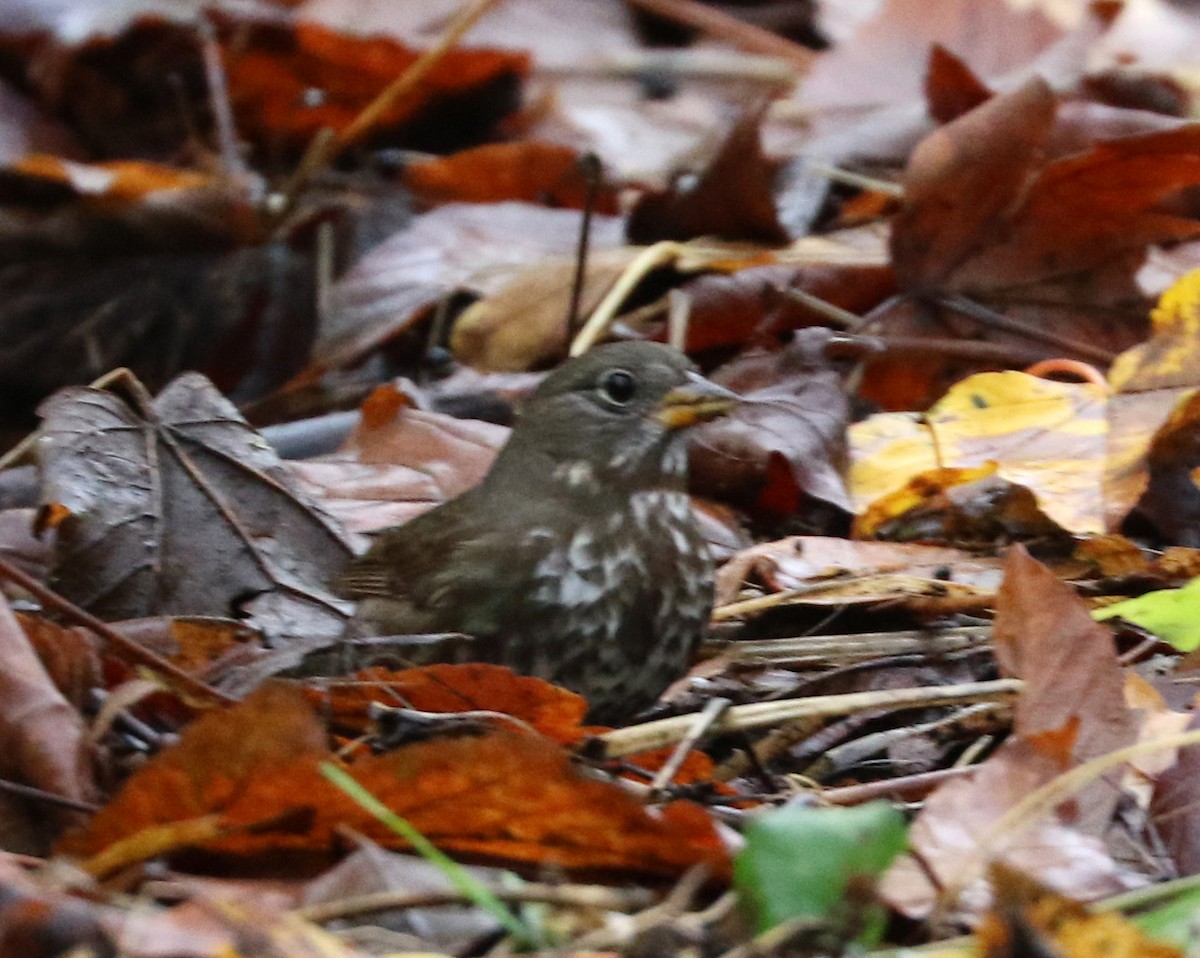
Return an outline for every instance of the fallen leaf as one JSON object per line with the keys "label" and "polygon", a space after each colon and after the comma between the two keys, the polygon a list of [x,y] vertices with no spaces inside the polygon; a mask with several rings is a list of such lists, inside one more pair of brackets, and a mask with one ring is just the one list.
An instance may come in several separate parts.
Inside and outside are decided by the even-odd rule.
{"label": "fallen leaf", "polygon": [[404,522],[476,485],[482,479],[508,435],[508,428],[476,420],[463,419],[415,408],[405,401],[403,392],[392,386],[380,386],[364,404],[363,418],[339,452],[315,459],[289,463],[289,467],[313,497],[347,529],[357,532],[370,532]]}
{"label": "fallen leaf", "polygon": [[[727,499],[777,516],[797,513],[802,495],[809,497],[847,511],[850,501],[841,475],[845,464],[845,433],[850,411],[835,368],[823,353],[832,335],[828,330],[817,328],[797,331],[792,343],[777,353],[750,352],[713,373],[713,380],[739,393],[742,401],[728,417],[696,430],[690,458],[693,487],[713,497]],[[784,468],[772,471],[772,461],[780,461]]]}
{"label": "fallen leaf", "polygon": [[1032,490],[1039,508],[1058,525],[1074,533],[1105,532],[1106,520],[1101,478],[1107,449],[1106,397],[1102,388],[1087,384],[1054,382],[1018,372],[981,373],[959,382],[927,414],[897,413],[875,415],[850,427],[851,462],[849,484],[857,511],[862,513],[874,502],[914,478],[938,469],[976,469],[994,463],[999,477]]}
{"label": "fallen leaf", "polygon": [[131,385],[131,402],[101,388],[75,387],[58,392],[39,407],[43,422],[38,444],[45,501],[62,504],[70,513],[57,528],[54,577],[57,588],[84,608],[111,619],[177,614],[234,615],[254,603],[276,603],[276,612],[299,634],[338,627],[343,615],[324,589],[351,556],[341,532],[295,492],[289,475],[272,450],[203,376],[187,373],[151,400],[139,384]]}
{"label": "fallen leaf", "polygon": [[[581,166],[580,153],[568,147],[536,141],[524,141],[513,143],[487,144],[444,157],[412,163],[404,167],[403,182],[426,205],[440,205],[451,202],[490,203],[513,201],[542,204],[553,207],[583,209],[590,189]],[[618,210],[613,190],[601,183],[597,188],[592,212],[615,215]]]}
{"label": "fallen leaf", "polygon": [[694,182],[677,183],[671,191],[643,195],[629,217],[626,233],[632,243],[648,245],[661,240],[689,240],[709,235],[728,240],[744,240],[776,245],[786,243],[789,237],[780,224],[773,197],[774,168],[763,154],[760,138],[761,111],[750,111],[736,123],[714,158]]}
{"label": "fallen leaf", "polygon": [[[0,747],[2,776],[75,801],[91,801],[97,792],[91,747],[81,717],[55,687],[6,601],[0,599],[0,702]],[[62,823],[62,813],[48,817],[43,810],[23,823],[23,837],[18,841],[16,835],[6,834],[6,847],[20,846],[26,853],[41,854],[52,830]],[[6,816],[2,829],[8,833],[15,824]]]}
{"label": "fallen leaf", "polygon": [[[1176,762],[1159,776],[1154,786],[1149,809],[1152,823],[1165,852],[1169,855],[1180,877],[1200,873],[1200,796],[1197,792],[1197,783],[1200,779],[1200,748],[1192,746],[1179,750]],[[1187,729],[1192,730],[1198,728],[1194,716]]]}
{"label": "fallen leaf", "polygon": [[[997,597],[994,642],[995,652],[1002,674],[1025,679],[1026,687],[1016,702],[1014,732],[1025,739],[1076,721],[1080,724],[1071,753],[1072,763],[1079,764],[1130,744],[1135,736],[1134,722],[1124,698],[1124,681],[1111,632],[1093,620],[1086,606],[1073,590],[1018,545],[1010,548],[1005,565],[1005,577]],[[1074,824],[1091,834],[1098,834],[1108,820],[1121,794],[1109,781],[1100,780],[1075,797],[1081,815]]]}
{"label": "fallen leaf", "polygon": [[[357,361],[365,352],[409,327],[427,307],[459,289],[480,293],[493,293],[504,287],[519,269],[549,257],[569,255],[577,246],[580,227],[579,213],[510,202],[494,204],[448,204],[416,218],[403,230],[374,247],[331,287],[327,322],[323,324],[312,357],[314,368],[309,375]],[[622,222],[618,217],[593,216],[590,238],[593,252],[622,244]],[[567,301],[561,305],[565,316]]]}
{"label": "fallen leaf", "polygon": [[[415,62],[420,53],[397,41],[381,37],[359,37],[303,21],[291,25],[257,24],[223,45],[231,100],[239,121],[239,131],[265,145],[299,152],[324,128],[341,131],[392,82]],[[515,107],[520,80],[529,70],[529,56],[519,51],[452,48],[423,77],[418,92],[393,104],[369,131],[371,145],[398,144],[451,148],[475,141]]]}
{"label": "fallen leaf", "polygon": [[[727,877],[730,862],[704,810],[685,802],[674,802],[659,811],[649,809],[614,785],[579,774],[564,751],[542,737],[507,730],[425,741],[350,763],[346,770],[370,792],[446,852],[528,865],[550,866],[616,876],[641,875],[676,876],[695,864],[705,864]],[[228,710],[203,716],[184,730],[179,745],[161,753],[130,778],[112,802],[60,845],[63,854],[94,855],[145,830],[216,814],[227,829],[239,830],[203,843],[205,850],[230,855],[279,855],[284,849],[327,857],[339,847],[338,832],[347,826],[388,848],[405,847],[405,843],[322,777],[317,766],[332,759],[316,716],[299,689],[278,683],[267,685]],[[295,817],[303,811],[309,824],[304,830],[272,831],[261,824]]]}
{"label": "fallen leaf", "polygon": [[1053,953],[1069,958],[1098,958],[1102,955],[1112,958],[1184,958],[1183,951],[1165,943],[1152,940],[1127,918],[1116,910],[1090,911],[1073,897],[1057,894],[1022,872],[999,863],[991,869],[990,879],[998,897],[995,906],[975,931],[981,958],[1007,958],[1023,948],[1033,953]]}

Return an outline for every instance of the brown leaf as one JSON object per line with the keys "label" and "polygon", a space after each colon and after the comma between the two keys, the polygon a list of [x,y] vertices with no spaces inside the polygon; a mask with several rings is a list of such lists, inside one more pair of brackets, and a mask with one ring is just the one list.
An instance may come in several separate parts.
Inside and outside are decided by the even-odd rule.
{"label": "brown leaf", "polygon": [[[1200,748],[1193,746],[1179,750],[1176,762],[1155,780],[1149,812],[1156,834],[1180,877],[1200,873]],[[1199,726],[1194,716],[1187,729],[1194,730]]]}
{"label": "brown leaf", "polygon": [[[386,87],[411,66],[420,53],[391,39],[356,37],[301,20],[294,25],[260,25],[233,33],[224,49],[231,101],[239,120],[239,131],[274,147],[300,152],[323,127],[341,131]],[[451,48],[423,78],[418,91],[394,104],[374,127],[370,141],[373,145],[396,144],[405,133],[409,144],[420,142],[444,148],[471,142],[516,106],[514,94],[531,63],[526,53],[477,48]],[[417,129],[423,123],[430,124],[432,112],[438,126],[427,130]]]}
{"label": "brown leaf", "polygon": [[1182,240],[1200,233],[1200,221],[1159,209],[1159,203],[1185,187],[1200,183],[1200,126],[1192,125],[1100,142],[1082,152],[1045,162],[1044,154],[1057,110],[1055,97],[1045,82],[1035,78],[1017,91],[998,96],[930,135],[915,149],[905,174],[906,204],[895,220],[892,247],[898,277],[908,289],[992,290],[1036,283],[1094,270],[1130,253],[1141,253],[1149,244]]}
{"label": "brown leaf", "polygon": [[71,514],[58,525],[54,571],[57,587],[72,600],[103,617],[115,619],[164,614],[210,614],[228,616],[248,607],[247,597],[275,612],[299,633],[340,628],[341,615],[323,590],[351,555],[340,531],[293,491],[290,477],[272,450],[203,376],[188,374],[177,379],[153,400],[135,383],[130,404],[109,391],[88,387],[64,389],[43,403],[39,411],[44,420],[39,444],[45,501],[64,504]]}
{"label": "brown leaf", "polygon": [[[0,599],[0,725],[0,774],[72,800],[90,801],[96,794],[90,746],[80,716],[55,687],[7,603]],[[28,824],[33,833],[49,825],[43,818],[38,825]]]}
{"label": "brown leaf", "polygon": [[504,667],[482,663],[469,664],[440,664],[398,671],[379,667],[363,670],[344,682],[328,683],[310,691],[310,699],[340,723],[366,729],[369,723],[369,707],[373,702],[391,706],[401,705],[427,712],[450,713],[478,710],[501,712],[519,719],[540,734],[562,744],[574,744],[585,733],[581,725],[588,705],[582,697],[538,678],[518,675]]}
{"label": "brown leaf", "polygon": [[928,68],[925,79],[925,94],[931,116],[938,122],[944,124],[952,121],[991,98],[992,92],[970,69],[963,61],[940,44],[934,44],[931,49]]}
{"label": "brown leaf", "polygon": [[798,331],[792,343],[779,353],[750,352],[714,374],[714,380],[741,394],[742,402],[729,417],[699,429],[693,441],[691,463],[694,489],[717,498],[730,498],[775,515],[795,513],[801,494],[849,511],[849,498],[842,479],[845,453],[845,430],[850,413],[838,376],[823,353],[830,334],[827,330],[816,328]]}
{"label": "brown leaf", "polygon": [[363,419],[339,452],[316,460],[290,463],[291,468],[318,501],[348,529],[364,533],[402,523],[474,486],[483,478],[510,431],[503,426],[416,409],[402,401],[403,393],[391,386],[380,386],[364,404]]}
{"label": "brown leaf", "polygon": [[[1019,545],[1008,552],[1004,579],[997,598],[994,643],[1002,674],[1023,678],[1027,684],[1017,702],[1014,726],[1017,736],[1026,737],[1064,727],[1071,720],[1080,722],[1071,757],[1078,764],[1130,744],[1136,735],[1133,719],[1124,699],[1124,679],[1109,629],[1093,620],[1083,600]],[[1100,781],[1087,788],[1077,799],[1082,812],[1077,826],[1096,834],[1106,823],[1121,793],[1112,782]]]}
{"label": "brown leaf", "polygon": [[[356,361],[366,352],[412,325],[426,307],[460,289],[478,293],[493,293],[503,288],[520,268],[550,257],[569,255],[577,246],[580,226],[578,213],[512,202],[495,204],[452,204],[426,213],[364,255],[330,290],[329,317],[313,350],[314,373]],[[595,216],[592,225],[591,240],[593,252],[621,244],[622,223],[617,217]],[[561,306],[565,316],[567,300]]]}
{"label": "brown leaf", "polygon": [[1086,901],[1128,889],[1134,883],[1110,856],[1099,839],[1053,821],[1026,823],[1023,829],[998,832],[995,827],[1002,816],[1032,792],[1066,770],[1059,747],[1016,736],[1006,741],[995,754],[979,765],[971,779],[948,782],[928,798],[909,831],[909,844],[921,864],[906,856],[886,873],[881,892],[889,903],[910,917],[927,917],[949,888],[955,895],[951,913],[961,917],[977,916],[989,905],[990,895],[981,880],[987,862],[1000,859]]}
{"label": "brown leaf", "polygon": [[682,289],[690,301],[686,348],[690,353],[717,347],[740,346],[748,342],[757,342],[802,327],[821,323],[824,319],[788,293],[798,289],[833,305],[857,314],[864,314],[895,292],[895,278],[889,265],[866,263],[794,265],[785,263],[748,267],[735,272],[703,275],[685,284]]}
{"label": "brown leaf", "polygon": [[1040,149],[1053,123],[1056,105],[1054,94],[1045,82],[1034,78],[1016,91],[996,97],[927,136],[913,152],[904,175],[905,203],[893,224],[892,249],[897,276],[904,287],[921,289],[946,283],[970,257],[1003,237],[1002,226],[1011,217],[1019,192],[1037,164]]}
{"label": "brown leaf", "polygon": [[782,245],[789,237],[780,224],[774,201],[773,185],[775,171],[763,153],[760,138],[761,110],[745,114],[732,129],[720,150],[694,184],[660,193],[649,193],[643,196],[629,216],[626,233],[632,243],[648,244],[661,240],[687,240],[709,235],[729,240],[743,240]]}
{"label": "brown leaf", "polygon": [[[577,267],[573,257],[552,257],[516,270],[504,287],[474,303],[457,319],[452,332],[451,345],[456,357],[466,364],[485,371],[520,371],[546,367],[565,358],[570,339],[568,310]],[[594,251],[589,254],[580,300],[580,314],[585,316],[594,309],[640,251],[636,246]]]}
{"label": "brown leaf", "polygon": [[17,620],[46,672],[59,692],[77,709],[82,711],[91,705],[89,698],[91,690],[105,685],[100,656],[100,641],[94,633],[79,627],[66,627],[39,615],[16,612]]}

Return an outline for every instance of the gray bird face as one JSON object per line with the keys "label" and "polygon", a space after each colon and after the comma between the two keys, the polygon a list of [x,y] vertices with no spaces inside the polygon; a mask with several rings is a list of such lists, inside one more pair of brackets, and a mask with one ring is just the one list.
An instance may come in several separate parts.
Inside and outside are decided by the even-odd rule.
{"label": "gray bird face", "polygon": [[657,485],[663,477],[682,483],[686,460],[682,439],[683,429],[725,414],[737,402],[737,395],[702,378],[684,354],[659,343],[631,342],[600,347],[554,371],[528,400],[509,445],[535,449],[541,461],[550,460],[551,468],[562,475]]}

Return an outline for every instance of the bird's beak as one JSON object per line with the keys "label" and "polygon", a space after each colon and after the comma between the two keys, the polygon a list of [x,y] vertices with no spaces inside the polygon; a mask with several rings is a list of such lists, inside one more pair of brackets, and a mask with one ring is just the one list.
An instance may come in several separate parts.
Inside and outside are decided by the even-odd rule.
{"label": "bird's beak", "polygon": [[670,429],[684,428],[717,418],[725,414],[737,404],[740,398],[736,393],[713,383],[696,373],[688,372],[686,383],[671,390],[663,399],[653,414],[656,419]]}

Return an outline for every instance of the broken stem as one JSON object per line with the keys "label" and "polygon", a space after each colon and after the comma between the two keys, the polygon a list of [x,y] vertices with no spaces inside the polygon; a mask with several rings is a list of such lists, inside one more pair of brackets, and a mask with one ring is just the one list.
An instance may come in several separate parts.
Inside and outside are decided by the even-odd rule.
{"label": "broken stem", "polygon": [[114,654],[132,664],[142,666],[160,675],[168,684],[210,703],[221,705],[233,703],[232,698],[214,689],[160,656],[122,635],[110,626],[41,583],[4,559],[0,557],[0,578],[11,582],[33,595],[45,608],[54,610],[64,618],[83,626],[100,636]]}

